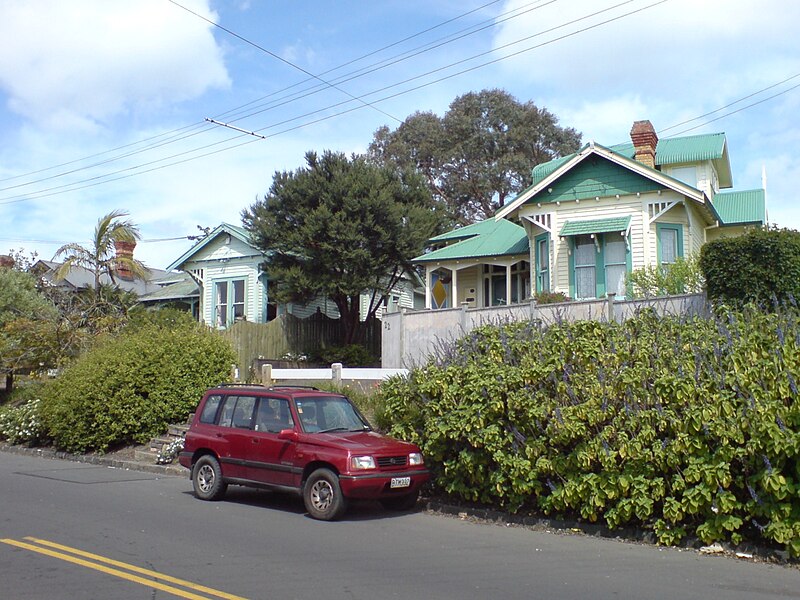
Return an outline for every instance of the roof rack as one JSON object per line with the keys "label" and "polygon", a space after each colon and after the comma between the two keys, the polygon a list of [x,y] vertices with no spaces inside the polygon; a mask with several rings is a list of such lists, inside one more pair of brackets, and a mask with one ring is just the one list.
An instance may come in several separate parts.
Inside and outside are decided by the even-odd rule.
{"label": "roof rack", "polygon": [[266,387],[262,385],[264,384],[257,383],[227,382],[223,382],[214,387]]}
{"label": "roof rack", "polygon": [[317,387],[305,385],[277,384],[266,386],[260,383],[225,382],[214,386],[218,388],[229,387],[257,387],[267,389],[295,389],[315,391],[321,391]]}

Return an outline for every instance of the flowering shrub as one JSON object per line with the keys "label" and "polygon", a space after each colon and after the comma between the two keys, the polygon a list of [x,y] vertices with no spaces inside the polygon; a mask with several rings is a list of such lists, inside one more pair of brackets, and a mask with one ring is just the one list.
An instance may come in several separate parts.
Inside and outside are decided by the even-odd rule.
{"label": "flowering shrub", "polygon": [[46,436],[40,417],[40,400],[37,398],[20,405],[0,408],[0,436],[12,444],[24,444],[35,445],[44,440]]}
{"label": "flowering shrub", "polygon": [[164,447],[159,453],[156,459],[156,464],[171,464],[178,456],[184,448],[184,438],[176,438],[176,439]]}
{"label": "flowering shrub", "polygon": [[752,540],[780,545],[800,556],[800,393],[800,310],[783,308],[771,314],[749,307],[740,312],[722,311],[714,318],[658,318],[646,312],[624,323],[577,322],[541,329],[530,322],[482,328],[469,333],[425,367],[383,383],[381,421],[394,435],[420,444],[441,491],[470,501],[601,522],[613,529],[626,524],[652,530],[660,543],[676,544],[689,535],[705,542]]}

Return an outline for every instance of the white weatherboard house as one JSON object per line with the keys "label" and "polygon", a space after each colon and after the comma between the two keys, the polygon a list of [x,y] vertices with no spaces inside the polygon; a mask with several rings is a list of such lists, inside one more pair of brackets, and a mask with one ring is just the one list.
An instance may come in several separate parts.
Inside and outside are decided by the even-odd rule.
{"label": "white weatherboard house", "polygon": [[767,223],[765,190],[730,191],[733,185],[726,138],[723,133],[659,139],[649,121],[637,121],[631,131],[631,143],[607,147],[590,142],[576,153],[534,167],[532,185],[498,211],[494,218],[449,232],[430,241],[437,248],[413,260],[426,268],[426,308],[485,307],[523,302],[538,292],[561,292],[574,299],[601,298],[611,293],[625,297],[625,274],[646,265],[662,265],[697,253],[704,243],[723,236],[741,235],[747,228],[763,226]]}
{"label": "white weatherboard house", "polygon": [[[340,317],[335,304],[326,298],[321,298],[307,304],[278,304],[270,300],[268,279],[259,266],[265,261],[265,254],[255,247],[248,232],[240,227],[224,223],[213,230],[168,267],[168,272],[176,269],[188,273],[199,286],[199,321],[220,328],[226,328],[238,320],[245,320],[256,323],[265,323],[282,314],[291,314],[299,318],[305,318],[319,312],[331,318]],[[391,292],[383,310],[397,310],[404,307],[414,308],[415,293],[412,281],[403,280],[401,284]],[[369,301],[369,296],[363,293],[361,301],[363,316]]]}

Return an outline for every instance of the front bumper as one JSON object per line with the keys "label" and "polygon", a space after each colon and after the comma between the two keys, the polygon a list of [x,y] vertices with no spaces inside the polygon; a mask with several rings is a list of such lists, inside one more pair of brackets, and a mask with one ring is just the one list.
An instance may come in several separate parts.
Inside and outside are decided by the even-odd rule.
{"label": "front bumper", "polygon": [[[430,479],[430,473],[426,468],[396,472],[369,472],[355,475],[351,474],[343,474],[339,475],[340,484],[344,496],[349,498],[370,499],[377,499],[395,497],[414,493]],[[401,478],[410,477],[410,485],[402,488],[390,488],[392,478]]]}

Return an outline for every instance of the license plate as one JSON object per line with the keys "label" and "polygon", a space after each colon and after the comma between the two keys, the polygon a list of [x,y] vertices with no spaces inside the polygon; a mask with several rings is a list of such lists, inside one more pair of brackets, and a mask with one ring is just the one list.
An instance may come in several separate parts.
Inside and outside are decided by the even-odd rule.
{"label": "license plate", "polygon": [[409,487],[411,483],[411,477],[393,477],[390,482],[390,488],[394,489],[399,488]]}

